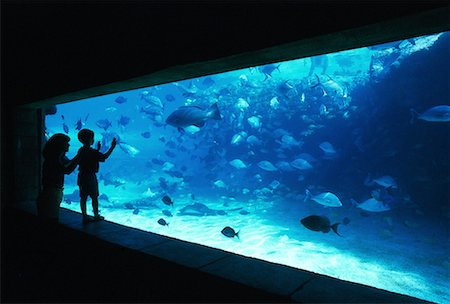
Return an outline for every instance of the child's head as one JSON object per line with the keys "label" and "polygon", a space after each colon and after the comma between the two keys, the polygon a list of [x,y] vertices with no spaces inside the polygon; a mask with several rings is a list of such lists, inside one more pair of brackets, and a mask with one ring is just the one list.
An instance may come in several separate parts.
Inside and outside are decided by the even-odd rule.
{"label": "child's head", "polygon": [[83,129],[78,132],[78,138],[81,143],[85,145],[89,145],[93,144],[94,140],[94,133],[92,130],[88,129]]}

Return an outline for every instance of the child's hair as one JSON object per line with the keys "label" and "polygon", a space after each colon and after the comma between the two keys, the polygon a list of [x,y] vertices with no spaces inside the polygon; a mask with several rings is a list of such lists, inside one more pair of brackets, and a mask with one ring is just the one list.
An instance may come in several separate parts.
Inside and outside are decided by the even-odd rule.
{"label": "child's hair", "polygon": [[88,129],[83,129],[78,132],[78,138],[81,143],[86,144],[90,144],[92,138],[93,139],[94,137],[94,133],[92,130]]}

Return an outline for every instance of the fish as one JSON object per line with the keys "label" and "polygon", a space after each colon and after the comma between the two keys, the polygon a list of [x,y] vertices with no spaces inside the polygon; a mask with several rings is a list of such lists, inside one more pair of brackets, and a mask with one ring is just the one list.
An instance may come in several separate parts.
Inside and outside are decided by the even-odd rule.
{"label": "fish", "polygon": [[81,118],[79,118],[76,123],[75,125],[75,129],[79,131],[80,130],[82,129],[83,125]]}
{"label": "fish", "polygon": [[124,127],[129,124],[130,120],[130,117],[125,116],[121,115],[120,119],[118,121],[118,125],[122,127]]}
{"label": "fish", "polygon": [[164,105],[160,99],[156,96],[152,95],[153,94],[148,91],[142,91],[140,94],[140,99],[143,100],[149,104],[153,105],[162,109],[164,106]]}
{"label": "fish", "polygon": [[118,144],[122,151],[131,156],[131,157],[135,157],[140,151],[136,148],[126,143],[122,142]]}
{"label": "fish", "polygon": [[123,103],[127,102],[127,98],[123,97],[124,96],[121,96],[117,97],[114,101],[119,104],[123,104]]}
{"label": "fish", "polygon": [[163,112],[161,108],[153,105],[145,105],[140,108],[140,112],[149,115],[149,116],[154,118],[159,115],[162,115]]}
{"label": "fish", "polygon": [[302,158],[298,158],[296,159],[290,163],[291,166],[297,169],[302,170],[309,170],[313,168],[311,164],[306,160]]}
{"label": "fish", "polygon": [[163,212],[162,213],[167,216],[169,217],[173,217],[173,216],[172,212],[166,209],[161,211]]}
{"label": "fish", "polygon": [[353,199],[351,199],[351,201],[356,207],[366,211],[373,212],[382,212],[391,210],[390,206],[382,201],[379,201],[374,198],[370,198],[361,203],[359,203]]}
{"label": "fish", "polygon": [[249,167],[241,160],[239,159],[235,159],[231,161],[230,160],[229,164],[237,169],[244,169]]}
{"label": "fish", "polygon": [[213,182],[213,185],[217,187],[218,188],[222,188],[226,189],[227,187],[227,186],[224,181],[220,180],[215,180],[217,181]]}
{"label": "fish", "polygon": [[216,82],[211,78],[213,77],[207,76],[204,78],[203,79],[202,84],[207,87],[209,87],[215,84]]}
{"label": "fish", "polygon": [[230,145],[238,145],[244,141],[247,137],[247,133],[243,131],[240,132],[234,135],[233,136],[230,143],[232,144]]}
{"label": "fish", "polygon": [[258,167],[266,171],[271,171],[271,172],[279,170],[269,161],[266,160],[258,162]]}
{"label": "fish", "polygon": [[330,142],[326,141],[323,142],[319,144],[319,148],[327,154],[336,154],[336,152],[333,146]]}
{"label": "fish", "polygon": [[79,202],[80,200],[80,191],[77,189],[75,189],[72,193],[67,195],[65,193],[64,195],[64,199],[66,199],[72,202],[75,201]]}
{"label": "fish", "polygon": [[310,191],[307,189],[304,191],[306,192],[306,196],[304,200],[305,202],[309,200],[315,201],[315,202],[324,206],[333,207],[340,207],[343,205],[342,204],[338,197],[334,194],[330,192],[324,192],[316,195],[312,195]]}
{"label": "fish", "polygon": [[169,222],[168,224],[163,218],[161,218],[157,221],[160,225],[165,226],[169,226]]}
{"label": "fish", "polygon": [[165,195],[164,197],[163,195],[162,201],[165,205],[172,206],[173,206],[173,202],[171,198],[169,196]]}
{"label": "fish", "polygon": [[165,150],[164,153],[168,156],[172,158],[177,157],[175,156],[177,155],[169,150]]}
{"label": "fish", "polygon": [[420,114],[415,111],[414,109],[410,109],[411,113],[412,113],[412,117],[410,121],[412,123],[415,117],[417,116],[417,118],[425,121],[432,122],[449,122],[450,120],[450,106],[448,105],[440,105],[431,108]]}
{"label": "fish", "polygon": [[100,200],[104,200],[109,202],[109,199],[107,195],[106,194],[102,194],[97,198]]}
{"label": "fish", "polygon": [[103,180],[105,186],[109,185],[113,185],[116,188],[120,186],[125,184],[125,181],[122,180],[117,178],[113,178],[111,172],[109,172],[105,174],[100,174],[99,180]]}
{"label": "fish", "polygon": [[134,216],[135,215],[139,214],[140,210],[139,208],[135,208],[133,211]]}
{"label": "fish", "polygon": [[279,68],[281,64],[276,65],[274,64],[266,64],[268,65],[260,66],[259,65],[258,70],[265,75],[264,81],[268,79],[270,77],[272,77],[272,74],[274,70],[276,70],[280,71]]}
{"label": "fish", "polygon": [[142,137],[147,138],[147,139],[151,137],[151,133],[148,131],[144,132],[142,132],[141,135]]}
{"label": "fish", "polygon": [[69,133],[69,128],[65,122],[65,120],[64,115],[61,115],[63,122],[63,124],[62,124],[64,132],[67,134]]}
{"label": "fish", "polygon": [[277,97],[273,97],[270,101],[269,104],[270,102],[270,107],[276,110],[277,108],[278,110],[279,106],[280,103]]}
{"label": "fish", "polygon": [[108,128],[112,126],[111,120],[110,122],[108,119],[101,119],[96,122],[96,125],[100,128],[104,129],[106,132]]}
{"label": "fish", "polygon": [[337,234],[337,235],[341,236],[338,232],[337,228],[340,223],[336,223],[332,225],[331,225],[330,221],[327,217],[315,215],[310,215],[300,220],[301,224],[308,229],[314,231],[320,232],[327,233],[331,230]]}
{"label": "fish", "polygon": [[104,110],[107,112],[113,112],[117,111],[117,108],[113,107],[108,107]]}
{"label": "fish", "polygon": [[154,158],[150,161],[154,164],[159,165],[163,165],[164,163],[164,161],[159,159]]}
{"label": "fish", "polygon": [[175,101],[176,98],[171,94],[167,94],[165,97],[165,98],[168,102],[172,102]]}
{"label": "fish", "polygon": [[240,111],[244,111],[249,107],[249,103],[244,99],[242,98],[238,98],[238,100],[236,104],[235,103],[235,107],[239,109]]}
{"label": "fish", "polygon": [[178,211],[178,215],[185,216],[183,215],[196,216],[208,216],[225,215],[227,214],[225,210],[217,210],[211,209],[205,205],[201,203],[196,202],[196,203],[191,204],[184,207]]}
{"label": "fish", "polygon": [[221,232],[221,233],[227,237],[232,238],[236,236],[239,240],[239,231],[237,232],[232,228],[228,226],[224,228],[223,228]]}
{"label": "fish", "polygon": [[167,124],[177,128],[180,132],[184,132],[184,128],[191,126],[195,126],[200,128],[205,125],[205,121],[209,119],[220,120],[222,119],[220,113],[217,103],[215,103],[209,107],[211,108],[206,109],[196,106],[183,106],[174,111],[167,117],[166,122]]}
{"label": "fish", "polygon": [[239,213],[239,214],[243,215],[247,215],[251,212],[249,212],[245,210],[241,210]]}
{"label": "fish", "polygon": [[289,172],[295,171],[294,170],[288,162],[284,161],[279,161],[276,163],[276,167],[282,171]]}
{"label": "fish", "polygon": [[253,135],[249,135],[251,136],[248,136],[246,142],[247,140],[247,143],[253,146],[258,146],[263,144],[263,141],[261,140],[257,137]]}
{"label": "fish", "polygon": [[389,176],[390,175],[385,175],[374,179],[373,182],[383,187],[388,188],[394,188],[394,189],[398,187],[396,182],[393,177]]}
{"label": "fish", "polygon": [[250,126],[253,128],[257,129],[261,127],[262,125],[262,124],[260,120],[260,116],[252,116],[247,119],[247,120]]}

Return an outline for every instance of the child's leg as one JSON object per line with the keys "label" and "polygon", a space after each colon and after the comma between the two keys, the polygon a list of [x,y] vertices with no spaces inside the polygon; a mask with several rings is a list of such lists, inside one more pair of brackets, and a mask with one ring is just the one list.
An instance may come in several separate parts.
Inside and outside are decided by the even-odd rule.
{"label": "child's leg", "polygon": [[99,205],[98,200],[98,196],[94,196],[93,198],[92,196],[92,205],[95,218],[96,217],[100,216],[99,215],[99,211],[98,209]]}

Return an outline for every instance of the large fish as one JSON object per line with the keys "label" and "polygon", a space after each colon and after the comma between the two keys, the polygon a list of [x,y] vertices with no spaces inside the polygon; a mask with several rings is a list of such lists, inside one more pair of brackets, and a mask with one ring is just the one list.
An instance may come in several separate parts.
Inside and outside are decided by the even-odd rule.
{"label": "large fish", "polygon": [[355,200],[351,199],[352,203],[358,208],[371,212],[382,212],[391,210],[390,206],[386,204],[382,201],[380,201],[374,198],[370,198],[361,203],[356,202]]}
{"label": "large fish", "polygon": [[421,114],[417,113],[414,109],[411,109],[411,113],[414,114],[411,120],[411,124],[413,121],[414,115],[417,115],[417,118],[423,120],[431,122],[449,122],[450,120],[450,106],[448,105],[440,105],[431,108]]}
{"label": "large fish", "polygon": [[206,120],[211,119],[220,120],[221,118],[219,109],[216,102],[210,106],[207,110],[197,106],[184,106],[180,107],[176,110],[170,114],[166,120],[166,123],[177,128],[179,131],[183,132],[185,127],[193,126],[200,127],[204,126]]}
{"label": "large fish", "polygon": [[329,233],[330,229],[334,231],[337,235],[342,236],[338,233],[337,228],[340,223],[336,223],[332,225],[331,225],[330,221],[327,217],[314,215],[312,215],[302,219],[300,222],[308,229],[314,231],[320,231],[324,233]]}

